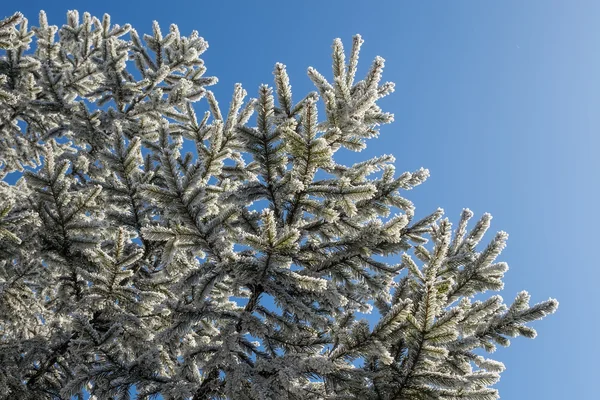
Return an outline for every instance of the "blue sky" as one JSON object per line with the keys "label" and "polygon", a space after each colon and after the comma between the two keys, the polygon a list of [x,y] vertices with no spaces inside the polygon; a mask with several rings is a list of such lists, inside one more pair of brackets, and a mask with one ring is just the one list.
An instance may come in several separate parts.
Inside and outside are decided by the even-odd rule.
{"label": "blue sky", "polygon": [[554,296],[561,302],[558,313],[534,325],[540,334],[536,340],[516,339],[511,346],[492,355],[508,366],[498,386],[503,399],[590,399],[598,397],[594,385],[598,370],[595,361],[600,355],[595,332],[598,328],[598,300],[594,295],[600,275],[593,254],[599,218],[596,211],[600,189],[598,181],[599,164],[595,155],[599,148],[600,114],[600,2],[590,1],[390,1],[310,1],[298,2],[254,1],[242,2],[214,1],[43,1],[2,3],[0,16],[20,10],[36,25],[38,10],[45,9],[51,24],[63,25],[68,8],[100,15],[107,12],[117,24],[130,23],[141,33],[150,33],[152,20],[158,20],[166,32],[170,23],[177,23],[184,35],[195,29],[211,44],[204,58],[210,74],[221,79],[215,90],[221,104],[228,104],[234,83],[239,82],[253,95],[261,82],[271,83],[274,62],[286,63],[297,100],[312,88],[305,69],[312,65],[329,77],[331,41],[340,36],[349,47],[353,33],[361,33],[365,40],[359,73],[363,74],[376,54],[386,58],[385,80],[396,82],[396,92],[382,102],[382,108],[396,114],[396,123],[383,128],[381,138],[370,142],[367,151],[353,155],[357,161],[386,152],[396,155],[398,171],[428,167],[433,175],[426,183],[408,194],[421,216],[441,206],[455,222],[464,206],[470,208],[478,215],[488,211],[494,216],[493,229],[510,232],[509,244],[501,258],[511,266],[502,295],[509,302],[522,288],[530,291],[534,303]]}

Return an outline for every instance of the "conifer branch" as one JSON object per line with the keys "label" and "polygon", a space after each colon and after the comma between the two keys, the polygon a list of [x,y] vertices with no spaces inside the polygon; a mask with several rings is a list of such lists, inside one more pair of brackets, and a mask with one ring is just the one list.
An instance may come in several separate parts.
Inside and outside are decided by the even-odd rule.
{"label": "conifer branch", "polygon": [[[151,34],[141,35],[129,25],[114,25],[108,15],[99,18],[69,10],[64,26],[51,26],[44,11],[33,28],[19,12],[0,21],[0,178],[15,171],[25,176],[16,185],[0,184],[0,392],[16,398],[126,398],[134,385],[139,398],[253,399],[498,399],[494,385],[505,366],[476,354],[476,348],[491,351],[518,335],[533,339],[538,333],[529,324],[554,312],[559,304],[553,299],[530,306],[528,293],[520,292],[510,306],[499,295],[471,302],[470,297],[502,288],[507,265],[498,260],[508,235],[500,231],[487,246],[481,246],[492,217],[487,213],[469,229],[472,212],[465,208],[454,231],[440,208],[416,221],[415,206],[404,194],[427,180],[429,170],[396,173],[394,156],[383,155],[344,166],[334,159],[339,148],[360,152],[394,117],[380,108],[380,100],[394,91],[393,83],[383,81],[384,58],[376,57],[364,78],[356,77],[362,38],[356,35],[347,54],[340,38],[333,41],[330,78],[311,67],[307,74],[317,89],[303,96],[292,95],[292,78],[283,64],[274,65],[274,89],[262,84],[255,99],[245,100],[247,92],[236,83],[228,109],[221,108],[201,56],[209,46],[196,30],[184,37],[175,24],[164,30],[154,21]],[[380,313],[373,326],[357,317],[375,306]],[[402,261],[395,265],[386,257],[398,255]]]}

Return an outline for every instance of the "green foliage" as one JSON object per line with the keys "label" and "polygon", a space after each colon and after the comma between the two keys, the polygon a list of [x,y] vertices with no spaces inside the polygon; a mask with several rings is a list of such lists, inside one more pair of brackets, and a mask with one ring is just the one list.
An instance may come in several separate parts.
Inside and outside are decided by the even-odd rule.
{"label": "green foliage", "polygon": [[[536,331],[527,324],[555,311],[558,303],[552,299],[530,307],[528,293],[521,292],[509,306],[498,295],[473,302],[473,296],[502,289],[506,263],[496,261],[508,238],[504,231],[482,246],[491,218],[487,213],[469,230],[472,213],[465,209],[455,230],[440,208],[416,221],[414,206],[403,193],[423,183],[430,173],[424,169],[396,174],[392,155],[384,155],[346,166],[335,161],[338,149],[361,151],[394,116],[381,110],[377,101],[393,92],[394,85],[381,80],[385,60],[377,56],[364,79],[356,78],[361,36],[355,36],[348,57],[339,38],[333,42],[332,82],[311,67],[307,72],[317,89],[295,103],[285,65],[274,65],[274,88],[261,84],[256,99],[246,100],[247,92],[237,84],[225,113],[208,87],[217,81],[208,76],[201,55],[209,45],[195,32],[183,37],[173,24],[165,34],[155,21],[152,34],[140,36],[130,25],[113,25],[108,15],[100,19],[71,10],[63,27],[50,26],[42,11],[38,27],[31,28],[20,13],[0,22],[0,178],[13,171],[25,171],[17,185],[0,184],[0,394],[20,399],[82,398],[85,390],[97,399],[127,399],[133,385],[140,400],[160,394],[166,399],[465,399],[482,400],[499,398],[494,386],[504,365],[476,354],[476,348],[491,352],[514,336],[535,337]],[[373,327],[357,316],[375,308],[381,316]],[[401,264],[392,264],[385,256],[399,255]],[[28,51],[35,36],[36,49]]]}

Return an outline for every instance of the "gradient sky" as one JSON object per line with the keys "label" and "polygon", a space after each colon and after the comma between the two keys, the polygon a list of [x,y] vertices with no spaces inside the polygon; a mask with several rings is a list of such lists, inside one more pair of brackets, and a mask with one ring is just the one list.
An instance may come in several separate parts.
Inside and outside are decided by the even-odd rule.
{"label": "gradient sky", "polygon": [[354,162],[384,153],[396,155],[398,172],[427,167],[433,176],[423,185],[406,195],[416,204],[418,217],[442,206],[455,223],[463,207],[470,207],[477,216],[489,211],[494,217],[491,230],[506,230],[510,235],[508,246],[500,259],[509,263],[505,288],[500,294],[509,302],[523,288],[532,293],[532,304],[555,296],[560,302],[558,313],[532,325],[540,332],[535,340],[516,338],[511,346],[491,355],[508,366],[497,386],[503,399],[597,399],[596,381],[599,371],[596,361],[600,356],[597,337],[599,300],[595,295],[600,275],[593,251],[599,246],[594,237],[598,226],[598,157],[600,122],[600,2],[594,1],[347,1],[193,1],[32,1],[4,2],[0,7],[0,18],[19,10],[36,26],[38,10],[45,9],[51,24],[63,25],[67,9],[77,9],[99,16],[108,12],[116,24],[130,23],[141,33],[150,33],[152,20],[158,20],[166,32],[170,23],[177,23],[184,36],[195,28],[211,45],[204,57],[210,74],[221,79],[215,90],[221,104],[228,104],[234,83],[241,82],[252,96],[261,82],[272,83],[272,66],[278,61],[287,64],[296,100],[313,90],[305,69],[313,65],[329,78],[332,39],[341,37],[349,49],[353,33],[363,34],[364,42],[359,75],[363,74],[376,54],[386,58],[385,80],[396,82],[396,92],[381,103],[384,110],[395,113],[396,122],[383,128],[381,138],[369,142],[368,149],[346,160]]}

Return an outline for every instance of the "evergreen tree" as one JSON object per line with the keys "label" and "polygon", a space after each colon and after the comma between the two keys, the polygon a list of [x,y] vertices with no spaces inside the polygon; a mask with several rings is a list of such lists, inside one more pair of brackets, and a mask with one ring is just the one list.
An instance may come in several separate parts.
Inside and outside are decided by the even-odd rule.
{"label": "evergreen tree", "polygon": [[[201,55],[209,45],[195,32],[183,37],[175,24],[164,34],[156,21],[151,35],[140,36],[130,25],[114,25],[107,14],[101,19],[69,10],[63,27],[50,26],[43,11],[35,28],[20,13],[0,21],[0,177],[18,170],[24,174],[15,185],[0,184],[0,397],[18,399],[82,399],[86,390],[96,399],[127,399],[133,385],[140,400],[160,395],[165,399],[420,399],[497,399],[493,386],[505,366],[479,354],[509,344],[509,337],[537,335],[527,324],[555,311],[558,303],[552,299],[530,307],[528,294],[522,291],[509,306],[498,295],[482,298],[480,293],[502,290],[507,264],[495,260],[505,246],[507,234],[499,231],[487,245],[482,242],[492,218],[486,213],[469,228],[472,212],[465,209],[454,229],[440,208],[419,221],[404,193],[429,177],[426,169],[396,174],[393,156],[385,155],[350,165],[337,164],[334,154],[342,148],[360,152],[394,116],[379,109],[378,100],[394,91],[394,84],[381,81],[384,60],[376,57],[364,79],[355,77],[362,39],[355,35],[348,58],[338,38],[333,43],[333,77],[329,81],[312,67],[307,71],[317,90],[301,98],[293,96],[285,65],[274,65],[274,87],[260,85],[256,99],[246,100],[246,91],[236,84],[228,110],[222,110],[209,87],[218,80],[208,76]],[[375,307],[381,317],[373,327],[358,315]],[[402,257],[398,265],[386,261],[391,254]],[[203,103],[209,111],[198,116]]]}

